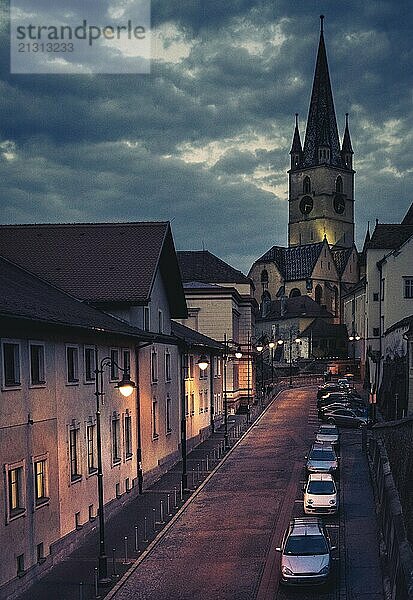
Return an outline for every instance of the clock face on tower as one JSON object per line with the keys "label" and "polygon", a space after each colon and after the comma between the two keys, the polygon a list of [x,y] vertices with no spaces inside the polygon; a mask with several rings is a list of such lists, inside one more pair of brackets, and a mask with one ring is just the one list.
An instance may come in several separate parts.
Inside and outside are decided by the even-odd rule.
{"label": "clock face on tower", "polygon": [[333,201],[333,205],[335,212],[339,214],[343,214],[345,209],[345,200],[343,196],[339,195],[335,195]]}
{"label": "clock face on tower", "polygon": [[299,207],[302,214],[306,215],[310,214],[313,208],[313,201],[312,197],[307,195],[308,196],[305,196],[301,199]]}

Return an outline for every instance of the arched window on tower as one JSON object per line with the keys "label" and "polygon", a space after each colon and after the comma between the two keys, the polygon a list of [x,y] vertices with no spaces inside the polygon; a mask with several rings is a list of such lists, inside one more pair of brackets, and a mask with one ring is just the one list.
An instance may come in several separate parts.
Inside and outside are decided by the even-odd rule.
{"label": "arched window on tower", "polygon": [[317,302],[321,306],[323,293],[322,288],[318,283],[317,286],[315,288],[315,302]]}
{"label": "arched window on tower", "polygon": [[334,296],[333,303],[334,303],[333,310],[333,314],[336,316],[338,316],[339,312],[339,295],[337,286],[334,286],[333,288],[334,292]]}
{"label": "arched window on tower", "polygon": [[310,194],[311,192],[311,181],[309,177],[307,176],[306,176],[303,181],[303,193],[306,194]]}
{"label": "arched window on tower", "polygon": [[341,176],[338,176],[336,180],[336,192],[339,193],[343,193],[343,181]]}
{"label": "arched window on tower", "polygon": [[291,298],[301,296],[301,293],[299,289],[298,288],[295,288],[291,289],[289,296]]}

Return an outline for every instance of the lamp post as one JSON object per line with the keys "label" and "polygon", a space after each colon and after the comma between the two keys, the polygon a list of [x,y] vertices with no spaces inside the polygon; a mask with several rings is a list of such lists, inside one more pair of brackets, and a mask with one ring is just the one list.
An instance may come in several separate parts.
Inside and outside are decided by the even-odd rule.
{"label": "lamp post", "polygon": [[99,525],[99,543],[98,566],[99,581],[103,584],[107,583],[111,581],[107,573],[107,558],[105,546],[104,498],[103,479],[102,452],[101,423],[101,412],[100,408],[104,400],[104,380],[103,376],[105,368],[114,366],[124,373],[122,379],[115,387],[123,396],[127,397],[131,395],[136,387],[135,383],[130,378],[130,366],[122,368],[113,360],[109,357],[105,357],[99,362],[97,345],[95,348],[95,385],[96,407],[97,456],[97,468],[98,505]]}
{"label": "lamp post", "polygon": [[271,339],[269,343],[269,346],[271,354],[271,382],[272,386],[274,382],[274,369],[273,365],[274,361],[274,351],[275,343],[273,337],[271,337]]}
{"label": "lamp post", "polygon": [[[293,334],[293,330],[296,328],[290,327],[289,332],[289,388],[293,387],[292,376],[292,352]],[[295,343],[299,343],[301,341],[299,337],[297,336],[294,340]],[[284,340],[283,339],[279,339],[277,343],[280,345],[284,344]]]}
{"label": "lamp post", "polygon": [[[355,357],[356,352],[355,348],[357,340],[358,342],[361,338],[357,333],[353,331],[353,332],[348,338],[351,343],[352,341],[352,354],[354,369],[355,372],[356,370],[356,355]],[[353,374],[356,375],[356,373]]]}

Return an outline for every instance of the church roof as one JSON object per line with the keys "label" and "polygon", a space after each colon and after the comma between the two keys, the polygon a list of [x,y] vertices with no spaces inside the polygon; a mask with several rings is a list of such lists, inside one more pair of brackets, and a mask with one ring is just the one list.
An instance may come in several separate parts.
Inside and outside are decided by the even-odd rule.
{"label": "church roof", "polygon": [[343,153],[348,153],[353,154],[353,151],[350,136],[348,125],[348,113],[346,113],[346,123],[344,135],[343,137],[342,150]]}
{"label": "church roof", "polygon": [[413,234],[413,224],[410,225],[406,224],[377,224],[369,242],[367,244],[367,249],[394,249],[398,248],[408,240]]}
{"label": "church roof", "polygon": [[332,248],[331,250],[333,257],[334,262],[336,266],[339,275],[340,277],[343,273],[353,249],[353,247],[348,248],[338,249]]}
{"label": "church roof", "polygon": [[274,262],[283,277],[286,281],[301,280],[311,277],[315,266],[325,242],[314,243],[316,244],[309,244],[285,248],[285,247],[274,246],[256,261],[261,263],[270,262]]}
{"label": "church roof", "polygon": [[220,283],[251,283],[251,280],[240,271],[234,268],[213,254],[208,251],[205,250],[201,251],[178,251],[177,255],[183,282]]}
{"label": "church roof", "polygon": [[317,317],[300,335],[303,337],[310,334],[310,331],[314,337],[331,338],[338,338],[347,339],[347,328],[345,324],[338,324],[330,323],[324,319]]}
{"label": "church roof", "polygon": [[298,124],[298,115],[296,112],[296,122],[290,154],[299,154],[301,157],[302,151],[302,146],[301,141]]}
{"label": "church roof", "polygon": [[321,29],[313,85],[306,130],[303,153],[303,167],[311,167],[319,164],[318,157],[318,147],[327,145],[330,149],[330,165],[341,167],[342,165],[340,146],[334,104],[330,80],[326,51],[323,32],[323,17],[321,17]]}
{"label": "church roof", "polygon": [[121,223],[34,224],[30,225],[0,225],[0,254],[78,298],[97,305],[125,303],[130,304],[143,304],[149,301],[158,267],[161,272],[172,315],[176,318],[186,318],[187,310],[171,229],[169,222],[127,222]]}

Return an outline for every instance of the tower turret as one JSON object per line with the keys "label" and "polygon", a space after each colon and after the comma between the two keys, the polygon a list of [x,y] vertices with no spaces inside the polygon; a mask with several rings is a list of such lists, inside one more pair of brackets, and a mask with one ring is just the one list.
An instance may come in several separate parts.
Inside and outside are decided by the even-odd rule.
{"label": "tower turret", "polygon": [[352,170],[352,157],[354,153],[352,147],[349,130],[348,123],[348,113],[346,113],[346,121],[345,130],[343,138],[342,149],[341,153],[342,157],[343,166],[348,169]]}
{"label": "tower turret", "polygon": [[298,123],[298,112],[295,115],[295,128],[293,137],[292,146],[290,151],[291,161],[291,169],[300,168],[302,161],[302,147],[299,130]]}

